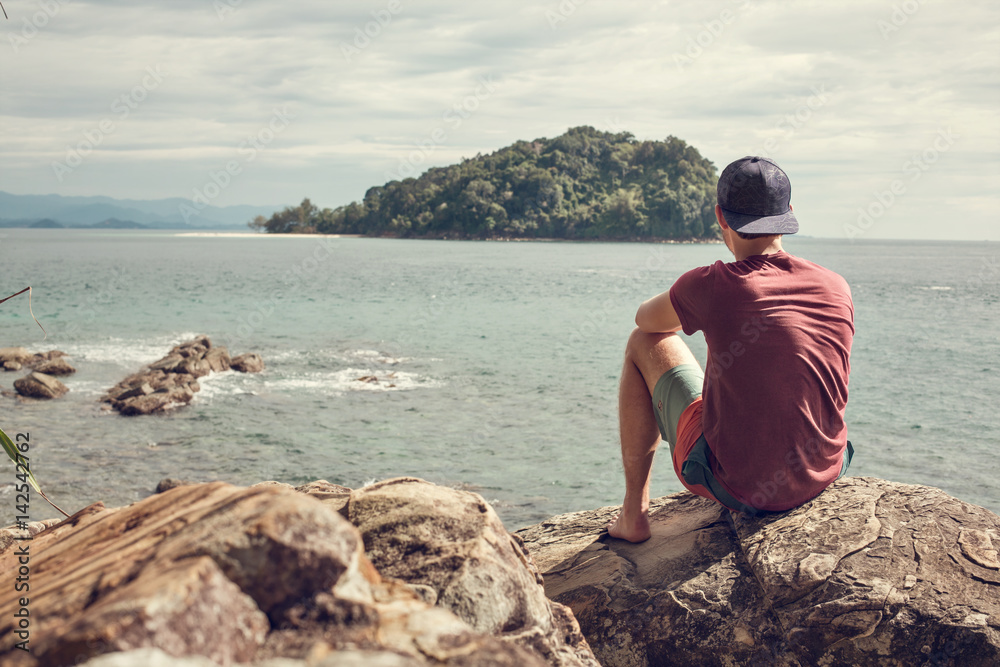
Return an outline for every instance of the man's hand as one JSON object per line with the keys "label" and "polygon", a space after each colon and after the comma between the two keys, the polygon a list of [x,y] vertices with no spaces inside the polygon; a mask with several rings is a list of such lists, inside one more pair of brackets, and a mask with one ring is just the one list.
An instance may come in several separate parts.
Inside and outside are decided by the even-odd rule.
{"label": "man's hand", "polygon": [[670,300],[669,290],[642,303],[636,313],[635,322],[639,329],[647,333],[664,333],[677,331],[682,328],[679,318]]}

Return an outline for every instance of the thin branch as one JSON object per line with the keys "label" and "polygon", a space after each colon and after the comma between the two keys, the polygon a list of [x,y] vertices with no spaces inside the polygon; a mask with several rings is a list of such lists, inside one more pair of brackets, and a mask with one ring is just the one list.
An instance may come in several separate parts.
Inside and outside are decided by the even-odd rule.
{"label": "thin branch", "polygon": [[44,328],[33,314],[31,302],[32,289],[30,286],[22,290],[3,299],[0,299],[0,304],[25,292],[28,292],[29,306],[29,312],[36,323],[42,330],[44,335],[43,340],[47,339],[47,333]]}
{"label": "thin branch", "polygon": [[0,304],[23,293],[28,291],[32,288],[29,286],[18,292],[0,300]]}
{"label": "thin branch", "polygon": [[2,5],[2,2],[0,2],[0,10],[2,10],[4,15],[4,18],[9,20],[9,18],[6,13],[6,12]]}

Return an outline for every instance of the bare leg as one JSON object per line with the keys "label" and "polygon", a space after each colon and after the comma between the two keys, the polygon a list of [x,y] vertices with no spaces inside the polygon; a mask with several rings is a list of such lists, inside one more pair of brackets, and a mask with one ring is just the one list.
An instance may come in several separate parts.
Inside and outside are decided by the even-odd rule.
{"label": "bare leg", "polygon": [[650,478],[654,454],[661,441],[651,398],[653,389],[664,372],[678,365],[698,363],[685,343],[675,334],[649,334],[636,329],[629,338],[624,361],[619,394],[619,411],[621,448],[626,487],[621,514],[606,528],[611,536],[633,542],[641,542],[651,537],[648,518]]}

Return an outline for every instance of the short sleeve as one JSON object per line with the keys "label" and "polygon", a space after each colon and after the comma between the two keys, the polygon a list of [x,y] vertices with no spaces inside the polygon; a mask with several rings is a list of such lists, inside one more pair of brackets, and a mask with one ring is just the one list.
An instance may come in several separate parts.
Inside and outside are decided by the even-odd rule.
{"label": "short sleeve", "polygon": [[712,312],[712,288],[714,281],[714,271],[717,267],[713,265],[693,269],[683,274],[674,282],[669,292],[671,302],[677,314],[685,334],[691,335],[703,328],[704,313]]}

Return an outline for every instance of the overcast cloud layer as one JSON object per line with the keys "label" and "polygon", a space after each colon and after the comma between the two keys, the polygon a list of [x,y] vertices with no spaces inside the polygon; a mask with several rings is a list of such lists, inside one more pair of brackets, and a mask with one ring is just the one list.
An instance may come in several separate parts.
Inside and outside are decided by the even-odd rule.
{"label": "overcast cloud layer", "polygon": [[214,204],[293,204],[305,197],[330,208],[361,198],[368,186],[500,148],[516,140],[555,136],[576,125],[631,132],[641,139],[683,138],[720,168],[744,154],[770,155],[789,172],[802,233],[827,237],[1000,239],[996,217],[1000,204],[1000,4],[990,0],[957,2],[904,0],[656,2],[589,0],[485,3],[409,0],[262,2],[254,0],[173,0],[166,2],[7,0],[0,65],[0,190],[21,194],[107,195],[120,198],[192,197],[199,192]]}

